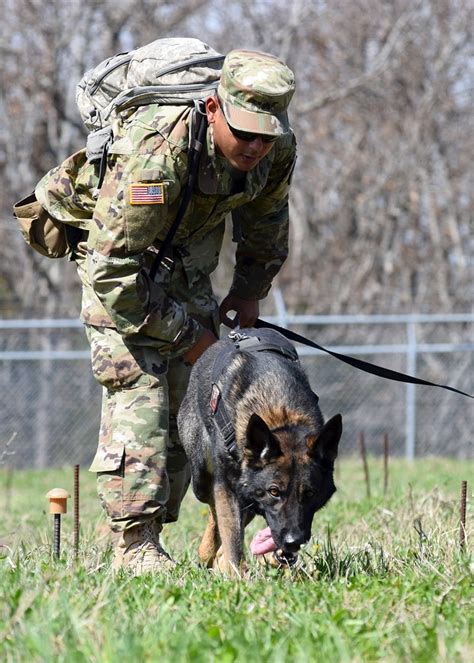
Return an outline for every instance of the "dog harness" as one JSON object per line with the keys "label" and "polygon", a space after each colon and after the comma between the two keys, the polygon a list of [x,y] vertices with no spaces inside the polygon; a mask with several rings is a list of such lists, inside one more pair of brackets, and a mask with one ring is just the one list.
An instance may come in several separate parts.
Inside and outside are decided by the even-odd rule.
{"label": "dog harness", "polygon": [[281,334],[269,329],[248,329],[244,330],[232,330],[227,337],[234,343],[223,349],[217,356],[214,362],[211,373],[212,387],[209,405],[213,421],[223,437],[225,449],[228,455],[234,458],[236,457],[236,443],[234,427],[225,404],[224,394],[226,382],[226,370],[237,353],[244,353],[273,352],[279,354],[292,361],[298,361],[298,355],[293,345]]}

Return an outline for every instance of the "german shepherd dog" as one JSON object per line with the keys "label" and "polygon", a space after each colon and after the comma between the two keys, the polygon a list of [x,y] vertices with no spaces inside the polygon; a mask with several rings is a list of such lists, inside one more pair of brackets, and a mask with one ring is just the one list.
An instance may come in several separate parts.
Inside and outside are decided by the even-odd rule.
{"label": "german shepherd dog", "polygon": [[325,505],[336,490],[333,479],[333,470],[342,429],[341,415],[336,415],[325,423],[318,405],[318,398],[311,389],[293,346],[280,334],[272,330],[243,329],[214,344],[201,356],[192,369],[189,384],[178,415],[178,430],[191,467],[193,489],[196,497],[210,507],[208,524],[199,548],[199,557],[205,563],[228,574],[239,574],[243,557],[244,528],[257,513],[265,518],[277,548],[276,557],[280,563],[293,563],[301,546],[309,540],[314,513]]}

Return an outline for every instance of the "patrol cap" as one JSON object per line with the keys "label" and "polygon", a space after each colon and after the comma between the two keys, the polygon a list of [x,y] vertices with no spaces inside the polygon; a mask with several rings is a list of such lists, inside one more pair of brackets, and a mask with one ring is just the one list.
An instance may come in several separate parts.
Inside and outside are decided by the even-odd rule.
{"label": "patrol cap", "polygon": [[290,127],[287,115],[287,110],[295,89],[295,81],[293,72],[280,60],[274,56],[263,52],[239,49],[229,52],[224,61],[217,93],[226,119],[233,128],[250,133],[278,136],[289,132]]}

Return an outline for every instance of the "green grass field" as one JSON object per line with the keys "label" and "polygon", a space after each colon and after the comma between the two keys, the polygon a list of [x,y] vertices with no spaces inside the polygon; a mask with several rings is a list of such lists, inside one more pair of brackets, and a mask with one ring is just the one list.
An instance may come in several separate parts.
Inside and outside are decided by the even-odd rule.
{"label": "green grass field", "polygon": [[[248,578],[228,581],[198,566],[196,548],[205,524],[206,510],[189,492],[179,522],[166,529],[163,543],[179,562],[177,569],[159,577],[132,578],[124,574],[114,577],[109,573],[110,545],[95,494],[94,476],[81,470],[81,543],[79,559],[75,564],[72,552],[72,506],[62,522],[62,556],[58,562],[51,558],[52,522],[47,512],[46,492],[57,485],[72,492],[73,470],[0,472],[0,661],[111,661],[216,661],[329,662],[336,661],[466,661],[474,661],[474,622],[473,559],[470,546],[473,528],[472,503],[467,508],[467,545],[464,555],[459,551],[459,500],[461,479],[469,480],[468,500],[472,490],[473,463],[428,458],[411,465],[399,460],[391,463],[388,495],[383,497],[381,460],[369,460],[373,496],[367,499],[360,460],[342,460],[336,474],[337,494],[313,522],[313,538],[304,551],[301,569],[282,573],[250,560]],[[261,519],[249,528],[248,539],[264,524]]]}

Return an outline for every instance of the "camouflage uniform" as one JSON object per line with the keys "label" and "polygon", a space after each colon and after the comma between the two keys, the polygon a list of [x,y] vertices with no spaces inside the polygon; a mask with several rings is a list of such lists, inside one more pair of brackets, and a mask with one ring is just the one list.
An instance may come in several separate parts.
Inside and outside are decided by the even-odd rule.
{"label": "camouflage uniform", "polygon": [[[90,469],[98,473],[99,493],[114,530],[123,530],[152,517],[165,522],[175,520],[190,479],[188,465],[176,434],[176,414],[187,384],[189,370],[180,357],[199,340],[205,326],[218,335],[218,306],[212,291],[209,276],[216,267],[223,237],[225,217],[231,212],[237,249],[235,269],[231,292],[244,299],[257,300],[265,297],[288,252],[288,190],[295,159],[295,141],[284,112],[294,90],[293,82],[281,79],[282,64],[276,65],[275,78],[276,90],[282,112],[262,93],[253,110],[261,112],[254,127],[251,100],[244,95],[250,85],[258,89],[261,62],[257,59],[249,68],[246,52],[234,52],[234,69],[241,68],[241,76],[231,79],[224,70],[218,91],[226,118],[237,128],[280,136],[271,150],[238,184],[228,163],[216,153],[209,130],[193,196],[174,239],[169,271],[163,268],[151,283],[147,271],[176,214],[187,179],[188,149],[193,110],[189,107],[148,105],[137,109],[114,123],[114,141],[109,150],[106,176],[96,201],[93,194],[97,179],[81,153],[75,156],[75,191],[87,191],[84,213],[93,212],[87,241],[78,246],[76,260],[83,287],[82,317],[91,346],[93,373],[104,389],[102,417],[98,451]],[[56,193],[72,172],[63,166],[36,190],[38,200],[53,213],[57,199]],[[57,217],[77,216],[77,199],[54,210]],[[261,107],[266,98],[269,113],[262,115]],[[233,94],[243,105],[231,104]],[[268,66],[270,56],[259,55]]]}

